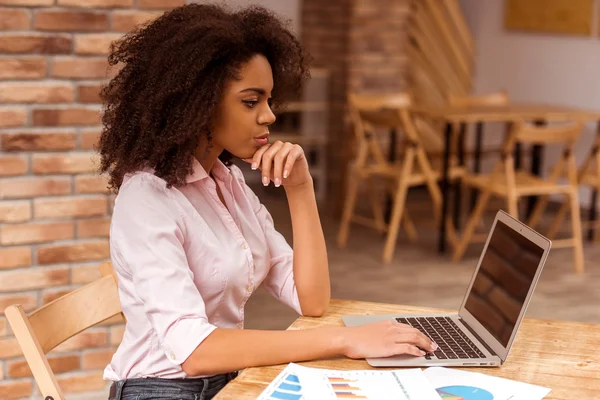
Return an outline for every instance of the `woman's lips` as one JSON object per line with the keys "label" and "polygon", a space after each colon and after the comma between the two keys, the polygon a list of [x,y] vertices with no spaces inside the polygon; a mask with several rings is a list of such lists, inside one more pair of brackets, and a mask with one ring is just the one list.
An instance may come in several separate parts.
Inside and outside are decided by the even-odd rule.
{"label": "woman's lips", "polygon": [[261,136],[255,138],[257,145],[261,146],[261,147],[267,144],[268,144],[268,138],[269,134],[268,133]]}

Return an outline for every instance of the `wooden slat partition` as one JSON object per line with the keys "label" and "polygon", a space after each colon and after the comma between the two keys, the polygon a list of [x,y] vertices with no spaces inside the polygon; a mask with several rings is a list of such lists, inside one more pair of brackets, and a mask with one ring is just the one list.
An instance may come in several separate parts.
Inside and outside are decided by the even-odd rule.
{"label": "wooden slat partition", "polygon": [[411,90],[418,102],[440,105],[446,102],[450,94],[457,95],[466,95],[471,93],[473,70],[473,40],[461,10],[458,0],[414,0],[412,4],[412,14],[408,32],[410,40],[407,53],[410,59],[410,68],[409,75]]}

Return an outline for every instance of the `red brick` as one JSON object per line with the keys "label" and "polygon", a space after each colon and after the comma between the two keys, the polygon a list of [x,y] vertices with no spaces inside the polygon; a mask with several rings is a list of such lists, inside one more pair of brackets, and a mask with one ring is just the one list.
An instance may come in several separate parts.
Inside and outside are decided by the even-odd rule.
{"label": "red brick", "polygon": [[42,198],[34,199],[34,212],[35,218],[49,218],[84,217],[106,215],[108,205],[106,196],[96,196],[90,197]]}
{"label": "red brick", "polygon": [[62,240],[73,239],[74,235],[74,224],[71,220],[66,222],[32,223],[5,225],[0,227],[0,244],[4,245],[25,244],[29,244],[47,242],[57,240]]}
{"label": "red brick", "polygon": [[106,13],[91,12],[85,11],[42,10],[37,12],[34,18],[34,25],[35,29],[43,31],[64,31],[87,32],[100,32],[108,30],[108,17]]}
{"label": "red brick", "polygon": [[71,108],[67,109],[34,109],[32,113],[33,126],[70,126],[93,125],[98,125],[101,121],[100,110],[87,108]]}
{"label": "red brick", "polygon": [[108,194],[109,192],[107,188],[108,184],[108,177],[105,175],[80,175],[75,178],[75,189],[76,193],[101,193]]}
{"label": "red brick", "polygon": [[84,219],[76,221],[77,227],[77,234],[78,238],[109,237],[110,222],[111,222],[110,218],[93,218],[89,219]]}
{"label": "red brick", "polygon": [[30,28],[31,20],[30,14],[27,10],[21,9],[0,8],[0,31],[21,30],[27,30]]}
{"label": "red brick", "polygon": [[99,141],[101,134],[101,130],[91,130],[87,131],[85,130],[80,134],[81,138],[80,141],[81,149],[86,150],[94,150]]}
{"label": "red brick", "polygon": [[103,379],[103,371],[99,372],[94,372],[82,373],[58,378],[57,381],[64,393],[75,393],[101,390],[105,388],[106,383]]}
{"label": "red brick", "polygon": [[0,199],[28,198],[42,196],[64,195],[72,192],[71,179],[66,177],[28,177],[24,178],[3,179],[0,189]]}
{"label": "red brick", "polygon": [[[0,317],[0,337],[5,337],[8,333],[8,323],[6,318],[4,317]],[[0,364],[0,380],[4,379],[3,367],[1,363]]]}
{"label": "red brick", "polygon": [[[38,248],[38,264],[49,264],[66,263],[78,261],[83,261],[102,260],[109,257],[109,248],[107,240],[100,240],[102,241],[87,242],[68,245],[52,245]],[[80,282],[76,282],[74,278],[72,283],[82,283]],[[98,266],[93,267],[99,272]]]}
{"label": "red brick", "polygon": [[0,247],[0,269],[12,268],[28,266],[32,263],[31,249],[28,247]]}
{"label": "red brick", "polygon": [[29,380],[21,380],[17,381],[12,381],[4,382],[0,383],[0,398],[4,400],[9,400],[26,398],[30,397],[33,391],[33,381]]}
{"label": "red brick", "polygon": [[125,326],[121,325],[117,325],[119,326],[114,326],[110,327],[109,334],[110,332],[110,345],[114,346],[118,346],[121,342],[124,335],[125,330]]}
{"label": "red brick", "polygon": [[[77,355],[68,355],[64,356],[52,356],[47,358],[52,371],[56,374],[63,373],[80,369],[80,357]],[[19,359],[7,362],[7,374],[8,378],[18,378],[31,377],[32,375],[31,371],[27,363],[24,359]]]}
{"label": "red brick", "polygon": [[113,16],[111,28],[112,31],[121,32],[127,32],[131,30],[140,24],[153,20],[163,14],[162,12],[153,12],[145,11],[147,12],[125,11],[118,11],[113,13]]}
{"label": "red brick", "polygon": [[100,92],[103,85],[101,84],[87,84],[78,86],[78,98],[79,102],[84,103],[101,103]]}
{"label": "red brick", "polygon": [[84,351],[82,355],[82,369],[90,370],[93,369],[104,369],[111,361],[113,355],[115,351],[112,349],[102,349],[100,350]]}
{"label": "red brick", "polygon": [[19,54],[28,53],[55,54],[71,54],[73,45],[71,37],[60,35],[36,35],[28,33],[26,34],[17,34],[0,36],[0,52],[5,53]]}
{"label": "red brick", "polygon": [[[0,338],[0,353],[3,359],[7,358],[16,357],[22,355],[22,352],[18,344],[17,340],[13,337]],[[0,392],[1,394],[1,389]]]}
{"label": "red brick", "polygon": [[45,290],[43,291],[42,300],[42,305],[45,305],[69,293],[73,291],[75,289],[51,289],[49,290]]}
{"label": "red brick", "polygon": [[96,329],[92,330],[87,330],[69,339],[56,347],[53,351],[58,353],[89,348],[98,348],[107,346],[108,342],[108,335],[106,329]]}
{"label": "red brick", "polygon": [[1,136],[1,149],[8,152],[13,151],[17,152],[24,151],[49,150],[73,150],[76,146],[76,134],[67,132],[46,132],[42,133],[26,132],[18,132],[7,134]]}
{"label": "red brick", "polygon": [[19,156],[0,156],[0,176],[5,176],[20,175],[25,174],[28,170],[28,161],[26,158]]}
{"label": "red brick", "polygon": [[19,6],[28,6],[32,7],[37,6],[50,6],[54,4],[54,0],[0,0],[0,5]]}
{"label": "red brick", "polygon": [[69,84],[27,83],[0,83],[0,103],[58,103],[73,102],[75,97],[75,91],[73,86]]}
{"label": "red brick", "polygon": [[[94,281],[102,277],[101,273],[97,265],[92,265],[88,266],[73,267],[71,273],[71,278],[72,284],[86,284]],[[104,258],[108,257],[108,254],[104,257]]]}
{"label": "red brick", "polygon": [[85,35],[76,35],[75,40],[75,54],[95,55],[97,54],[104,55],[108,55],[109,53],[111,43],[122,37],[122,34],[89,34]]}
{"label": "red brick", "polygon": [[108,63],[105,57],[100,58],[94,57],[62,57],[54,60],[51,70],[51,76],[56,78],[79,79],[106,79],[110,77],[110,72],[108,69]]}
{"label": "red brick", "polygon": [[134,4],[134,0],[87,0],[83,1],[79,0],[57,0],[57,4],[60,6],[76,7],[95,8],[131,8]]}
{"label": "red brick", "polygon": [[92,153],[67,153],[65,154],[52,154],[48,155],[40,154],[34,154],[32,162],[32,169],[34,174],[71,174],[95,172],[97,169],[97,155]]}
{"label": "red brick", "polygon": [[24,311],[28,312],[36,309],[38,305],[37,300],[37,295],[30,293],[20,293],[18,294],[0,295],[0,315],[4,315],[4,312],[7,307],[11,305],[19,304],[23,307]]}
{"label": "red brick", "polygon": [[13,223],[16,222],[23,222],[31,220],[31,207],[29,201],[0,201],[0,223],[5,222]]}
{"label": "red brick", "polygon": [[11,127],[22,126],[26,124],[27,118],[27,113],[25,109],[17,108],[0,108],[0,128],[6,128]]}
{"label": "red brick", "polygon": [[41,57],[29,57],[27,58],[6,58],[0,59],[0,79],[39,79],[45,77],[47,68],[45,59]]}
{"label": "red brick", "polygon": [[28,290],[65,285],[69,283],[69,268],[63,267],[52,268],[48,267],[42,268],[27,268],[0,272],[0,292]]}
{"label": "red brick", "polygon": [[138,0],[138,7],[142,9],[171,9],[177,7],[183,6],[185,4],[185,0]]}

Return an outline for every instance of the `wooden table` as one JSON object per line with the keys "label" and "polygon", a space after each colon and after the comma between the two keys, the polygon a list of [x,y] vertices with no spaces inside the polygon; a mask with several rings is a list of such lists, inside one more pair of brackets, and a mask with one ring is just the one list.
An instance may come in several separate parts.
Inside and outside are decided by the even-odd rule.
{"label": "wooden table", "polygon": [[[465,368],[463,369],[548,387],[552,390],[547,399],[597,399],[600,392],[600,357],[598,353],[600,346],[600,325],[569,322],[525,319],[522,324],[512,349],[505,364],[501,367],[485,368]],[[341,300],[332,300],[328,313],[323,318],[299,318],[287,329],[291,330],[330,326],[342,326],[341,315],[406,313],[449,312],[444,310],[394,305]],[[256,399],[272,380],[281,372],[285,365],[246,369],[233,381],[228,384],[215,399]],[[342,357],[331,359],[301,363],[305,366],[347,370],[372,369],[364,360],[353,360]]]}
{"label": "wooden table", "polygon": [[[512,103],[505,106],[454,106],[448,105],[437,107],[420,106],[416,105],[411,107],[411,112],[426,119],[441,121],[445,123],[444,150],[441,185],[443,203],[442,204],[442,217],[440,222],[439,243],[439,252],[444,254],[446,247],[446,234],[447,230],[445,217],[448,213],[449,193],[448,166],[452,129],[454,125],[460,125],[458,140],[459,145],[457,157],[460,164],[464,165],[464,135],[467,123],[477,123],[477,134],[475,147],[475,173],[479,172],[479,154],[481,150],[483,123],[490,122],[506,122],[531,121],[541,124],[552,121],[579,121],[583,122],[600,121],[600,112],[579,109],[547,104],[534,104]],[[542,147],[536,144],[532,149],[531,172],[536,175],[541,175],[542,155]],[[454,222],[458,230],[459,223],[460,191],[460,185],[456,185],[455,192],[455,199]],[[535,199],[532,195],[529,200],[528,211],[533,208]],[[595,207],[592,207],[591,218],[595,219]],[[520,157],[516,157],[516,162],[518,165]],[[600,135],[600,122],[597,129]]]}

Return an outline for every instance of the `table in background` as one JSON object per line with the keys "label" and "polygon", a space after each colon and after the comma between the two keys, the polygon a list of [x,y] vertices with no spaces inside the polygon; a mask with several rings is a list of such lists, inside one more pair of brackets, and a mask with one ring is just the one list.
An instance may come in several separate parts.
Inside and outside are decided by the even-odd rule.
{"label": "table in background", "polygon": [[[442,194],[442,216],[440,223],[439,251],[444,254],[446,247],[446,216],[448,212],[448,196],[449,188],[448,171],[450,151],[450,144],[453,126],[459,125],[458,138],[458,162],[464,166],[465,140],[466,123],[477,123],[475,150],[475,173],[479,172],[481,147],[483,132],[483,123],[496,122],[503,122],[508,123],[520,121],[532,121],[538,124],[543,124],[554,121],[579,121],[583,122],[600,121],[600,112],[591,111],[547,104],[524,104],[512,103],[505,106],[453,106],[449,105],[434,107],[416,105],[411,107],[411,112],[425,119],[440,121],[445,124],[444,135],[444,149],[441,184]],[[534,145],[532,149],[531,172],[536,175],[541,175],[542,157],[542,146]],[[456,196],[455,201],[454,220],[457,230],[459,227],[460,185],[456,185],[455,192]],[[592,205],[590,219],[595,220],[596,216],[596,206],[594,201]],[[535,201],[534,197],[529,197],[528,214],[532,208]],[[517,167],[521,157],[516,157]],[[600,135],[600,122],[597,129]],[[595,194],[591,197],[595,199]]]}
{"label": "table in background", "polygon": [[[479,368],[460,368],[467,370],[548,387],[552,389],[546,399],[596,399],[600,391],[600,358],[597,353],[600,346],[600,325],[570,322],[529,319],[525,318],[522,324],[506,363],[502,367]],[[331,326],[342,326],[341,316],[346,315],[377,314],[403,314],[448,312],[443,310],[406,306],[342,300],[332,300],[327,314],[321,318],[300,317],[287,330],[292,330]],[[246,369],[221,391],[215,400],[234,399],[238,400],[255,399],[283,369],[285,365]],[[300,363],[304,366],[346,370],[373,369],[363,360],[354,360],[343,357]]]}

